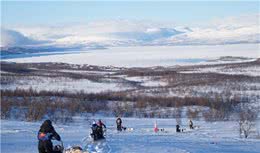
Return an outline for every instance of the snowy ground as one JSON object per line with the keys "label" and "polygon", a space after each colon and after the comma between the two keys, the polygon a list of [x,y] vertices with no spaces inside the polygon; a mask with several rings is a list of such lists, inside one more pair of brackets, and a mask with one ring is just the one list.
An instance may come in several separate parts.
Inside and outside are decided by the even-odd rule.
{"label": "snowy ground", "polygon": [[260,67],[258,66],[259,67],[255,66],[252,66],[244,68],[242,67],[230,68],[223,66],[215,66],[217,67],[205,68],[199,68],[195,70],[191,71],[184,71],[179,73],[217,73],[222,74],[237,75],[241,75],[256,76],[260,76]]}
{"label": "snowy ground", "polygon": [[1,89],[5,89],[14,90],[18,88],[21,89],[29,89],[31,88],[36,90],[37,91],[47,90],[50,91],[65,91],[76,92],[85,91],[93,93],[108,91],[122,91],[128,89],[128,87],[121,87],[123,86],[118,83],[114,82],[95,82],[85,79],[79,79],[77,80],[69,78],[62,77],[58,78],[42,77],[33,76],[35,77],[28,77],[21,80],[17,79],[14,84],[9,85],[11,84],[5,85],[6,84],[1,85]]}
{"label": "snowy ground", "polygon": [[[184,153],[190,152],[203,153],[215,152],[220,153],[259,153],[260,147],[260,136],[256,133],[248,139],[239,139],[238,126],[237,122],[220,122],[210,123],[202,121],[194,121],[195,125],[199,125],[200,128],[182,133],[175,133],[175,119],[146,119],[131,118],[123,119],[124,125],[135,130],[119,133],[115,129],[115,118],[105,118],[104,121],[108,126],[106,143],[104,143],[106,147],[102,152],[119,153],[134,153],[147,152],[151,153],[155,152]],[[186,73],[193,75],[200,73],[215,73],[226,74],[229,76],[246,75],[252,80],[247,82],[243,80],[235,82],[230,81],[226,84],[223,83],[206,85],[203,86],[199,85],[186,87],[181,84],[175,87],[174,79],[171,86],[167,87],[168,83],[163,77],[158,79],[147,76],[130,76],[114,73],[121,72],[113,69],[105,71],[95,71],[75,69],[59,69],[58,72],[64,72],[63,78],[66,72],[84,75],[80,79],[62,78],[49,79],[50,74],[54,75],[57,73],[46,71],[35,72],[34,76],[8,75],[10,72],[1,71],[2,76],[6,75],[6,85],[1,85],[1,89],[14,89],[18,87],[27,89],[31,87],[38,90],[48,89],[53,90],[65,90],[63,89],[78,91],[86,89],[90,92],[99,92],[107,90],[118,91],[129,89],[129,82],[136,83],[131,86],[136,87],[142,86],[141,90],[136,90],[137,93],[143,93],[152,94],[153,87],[159,87],[154,89],[156,93],[167,96],[181,96],[185,94],[192,95],[196,91],[198,96],[202,93],[226,91],[235,92],[240,92],[251,97],[259,97],[259,66],[249,67],[227,67],[222,65],[209,67],[190,68],[178,71],[179,74]],[[230,45],[208,46],[186,46],[120,47],[112,48],[105,50],[97,50],[85,52],[60,55],[54,55],[2,60],[0,61],[8,61],[32,63],[39,62],[60,62],[77,64],[106,65],[129,67],[173,66],[172,70],[175,70],[175,65],[197,64],[210,63],[214,64],[216,62],[205,62],[209,59],[216,59],[222,56],[239,56],[253,58],[259,57],[259,44],[247,45]],[[1,120],[1,153],[32,153],[37,152],[37,133],[41,122],[32,123],[19,121]],[[80,117],[75,119],[75,122],[66,125],[58,124],[54,125],[57,131],[61,135],[66,147],[73,145],[80,145],[85,146],[82,140],[90,134],[90,126],[87,120]],[[167,133],[155,133],[152,131],[155,120],[158,122],[159,128],[164,128]],[[86,78],[91,75],[98,77],[102,76],[100,81],[93,81]],[[183,119],[183,128],[187,128],[187,119]],[[256,98],[255,104],[259,107],[259,98]],[[241,90],[232,89],[237,86]],[[256,131],[260,131],[259,123]],[[168,90],[160,91],[162,87]],[[227,61],[218,61],[218,63]],[[114,79],[111,81],[106,81],[110,79]],[[46,77],[42,76],[46,73]],[[233,82],[234,86],[230,86]],[[9,80],[12,84],[8,83]]]}
{"label": "snowy ground", "polygon": [[[220,153],[259,153],[260,147],[260,139],[255,137],[255,136],[248,139],[240,139],[238,133],[238,126],[237,122],[230,121],[228,122],[215,122],[211,123],[202,121],[194,121],[195,126],[201,126],[197,129],[193,130],[187,130],[183,133],[175,133],[175,127],[176,123],[174,119],[150,119],[128,118],[123,118],[123,125],[135,129],[132,131],[126,131],[119,134],[115,129],[115,118],[104,118],[104,122],[108,125],[106,140],[103,144],[103,152],[118,153],[138,153],[142,152],[157,153],[186,153],[190,152],[203,153],[215,152]],[[37,132],[41,123],[34,123],[18,121],[13,121],[1,120],[1,153],[33,153],[37,152]],[[75,122],[65,125],[59,124],[55,124],[56,131],[60,134],[64,143],[65,147],[76,145],[87,146],[83,143],[83,139],[89,135],[90,131],[90,127],[89,122],[85,119],[80,117],[75,118]],[[159,128],[164,128],[166,132],[153,133],[153,125],[156,120]],[[187,128],[187,119],[183,119],[182,122],[183,123],[182,128]],[[94,147],[96,145],[92,144],[90,146]],[[259,130],[259,124],[258,126],[258,132]]]}
{"label": "snowy ground", "polygon": [[[230,96],[238,95],[250,97],[250,101],[259,102],[260,88],[260,60],[258,59],[257,61],[223,64],[217,64],[201,65],[197,64],[186,66],[158,67],[140,68],[129,68],[107,67],[88,65],[81,65],[57,63],[32,63],[22,64],[2,63],[1,76],[1,89],[13,90],[17,89],[25,89],[27,90],[31,88],[37,91],[47,90],[48,91],[66,91],[74,93],[82,91],[89,93],[112,92],[122,91],[127,93],[136,95],[163,96],[169,97],[173,96],[184,97],[188,97],[192,96],[196,97],[211,96],[214,94],[220,94]],[[230,62],[241,58],[229,57]],[[22,74],[22,70],[28,70],[28,72]],[[17,70],[14,69],[16,66]]]}
{"label": "snowy ground", "polygon": [[20,62],[24,63],[45,62],[60,62],[74,64],[84,64],[108,66],[109,65],[120,67],[140,67],[163,66],[184,65],[198,63],[202,63],[208,60],[216,59],[222,56],[239,56],[244,57],[257,58],[260,56],[259,49],[259,44],[241,44],[237,45],[232,45],[192,46],[152,46],[130,47],[114,47],[107,49],[88,51],[84,52],[84,51],[75,53],[74,51],[70,54],[56,55],[40,56],[24,58],[8,59],[2,60],[5,61]]}

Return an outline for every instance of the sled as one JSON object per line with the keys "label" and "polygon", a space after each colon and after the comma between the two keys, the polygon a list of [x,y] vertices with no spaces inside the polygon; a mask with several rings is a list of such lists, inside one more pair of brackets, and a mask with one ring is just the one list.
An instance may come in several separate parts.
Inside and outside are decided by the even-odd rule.
{"label": "sled", "polygon": [[90,153],[87,151],[83,151],[83,149],[79,146],[74,146],[64,149],[63,141],[59,141],[59,144],[54,145],[53,147],[53,151],[57,152],[58,153]]}
{"label": "sled", "polygon": [[53,146],[53,151],[58,152],[56,153],[60,152],[58,153],[63,153],[64,149],[64,146],[62,141],[57,141],[60,143]]}
{"label": "sled", "polygon": [[125,131],[131,132],[134,131],[134,128],[130,128],[122,126],[121,129],[122,130],[117,130],[118,132]]}
{"label": "sled", "polygon": [[73,146],[71,147],[66,149],[65,152],[66,153],[90,153],[87,151],[83,151],[83,149],[79,146]]}

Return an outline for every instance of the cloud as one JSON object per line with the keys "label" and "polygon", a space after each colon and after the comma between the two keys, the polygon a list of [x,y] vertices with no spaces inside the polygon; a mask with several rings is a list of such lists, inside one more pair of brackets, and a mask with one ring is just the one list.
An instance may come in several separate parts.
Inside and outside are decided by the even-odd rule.
{"label": "cloud", "polygon": [[79,23],[58,25],[46,26],[27,26],[11,27],[15,30],[6,30],[2,36],[4,45],[41,45],[46,44],[54,46],[90,46],[94,44],[102,46],[120,46],[143,45],[210,45],[223,44],[246,43],[260,43],[259,14],[252,14],[241,16],[224,18],[222,19],[216,19],[202,26],[186,26],[182,27],[167,23],[146,21],[128,20],[112,20],[96,21],[85,23]]}
{"label": "cloud", "polygon": [[227,44],[248,43],[260,43],[260,34],[258,30],[257,32],[258,27],[254,27],[252,26],[250,27],[244,27],[232,29],[228,29],[224,28],[219,29],[210,28],[212,29],[197,29],[191,32],[176,36],[177,37],[171,37],[166,41],[171,42],[177,44],[204,44],[208,45]]}
{"label": "cloud", "polygon": [[43,41],[35,40],[25,36],[19,32],[14,30],[12,30],[1,28],[1,46],[29,46],[42,44],[46,41]]}
{"label": "cloud", "polygon": [[151,42],[158,39],[165,38],[169,38],[176,35],[183,33],[183,32],[175,30],[174,28],[148,28],[143,31],[139,31],[123,32],[117,32],[110,34],[113,36],[120,38],[126,39],[130,39],[139,41],[144,42]]}

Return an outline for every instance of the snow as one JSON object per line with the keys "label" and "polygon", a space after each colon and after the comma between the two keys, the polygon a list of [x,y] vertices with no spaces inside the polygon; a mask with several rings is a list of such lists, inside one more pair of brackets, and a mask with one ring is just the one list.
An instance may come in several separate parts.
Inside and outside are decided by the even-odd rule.
{"label": "snow", "polygon": [[32,57],[28,57],[12,59],[6,59],[1,61],[23,62],[27,63],[42,62],[60,62],[74,64],[86,64],[104,66],[131,67],[141,67],[162,66],[185,65],[194,64],[198,63],[199,64],[204,63],[208,60],[216,59],[222,56],[239,56],[244,57],[255,58],[259,57],[259,44],[239,44],[235,45],[197,46],[150,46],[128,47],[113,47],[106,49],[89,51],[85,52],[84,51],[75,53],[73,50],[70,54],[59,55],[53,55]]}
{"label": "snow", "polygon": [[99,75],[97,74],[104,75],[115,74],[115,72],[107,71],[94,71],[80,70],[69,70],[63,69],[65,70],[57,70],[60,72],[77,73],[80,74],[90,74],[97,75],[95,74]]}
{"label": "snow", "polygon": [[9,74],[11,72],[8,72],[0,70],[0,74]]}
{"label": "snow", "polygon": [[[200,127],[194,130],[188,130],[187,125],[188,119],[183,118],[181,127],[187,129],[182,133],[175,133],[176,119],[154,119],[132,118],[123,118],[123,125],[135,129],[132,131],[127,131],[119,133],[115,130],[115,118],[104,117],[100,116],[108,126],[106,140],[100,147],[105,147],[102,152],[119,153],[138,153],[142,152],[157,153],[188,153],[192,152],[205,153],[211,152],[248,153],[259,153],[260,147],[259,130],[259,120],[257,124],[257,128],[248,139],[243,139],[239,138],[238,125],[236,121],[214,122],[207,122],[199,120],[194,120],[194,124]],[[169,66],[178,65],[211,63],[216,64],[213,62],[207,62],[208,59],[216,59],[222,56],[230,56],[237,55],[245,57],[254,58],[259,57],[259,48],[258,44],[249,44],[245,45],[230,45],[208,46],[174,46],[118,47],[110,48],[106,50],[100,50],[60,55],[54,55],[12,59],[2,61],[27,62],[60,62],[76,64],[83,64],[126,67]],[[32,88],[38,90],[61,90],[95,92],[99,92],[108,90],[119,91],[129,88],[120,86],[120,83],[107,80],[99,82],[95,82],[85,79],[80,79],[60,78],[55,79],[47,77],[43,78],[35,76],[31,78],[16,80],[14,84],[6,86],[2,84],[1,89],[14,89],[17,87],[27,89]],[[37,133],[41,123],[37,122],[34,123],[30,122],[6,120],[1,120],[1,152],[6,153],[32,153],[37,152]],[[95,148],[95,144],[89,144],[89,147],[83,140],[88,138],[90,131],[90,126],[88,120],[83,117],[74,117],[75,122],[66,124],[55,124],[54,126],[64,142],[65,147],[76,145],[80,145],[89,148]],[[255,97],[259,95],[259,83],[244,82],[244,84],[238,84],[242,91],[238,90],[234,90],[221,84],[217,85],[194,86],[183,88],[178,91],[173,88],[167,96],[176,94],[176,96],[191,95],[191,91],[195,91],[199,94],[213,91],[219,93],[224,90],[229,90],[233,93],[238,91],[242,94],[249,94]],[[219,66],[220,67],[202,68],[195,70],[186,71],[180,73],[197,73],[208,72],[230,74],[241,74],[259,77],[260,72],[259,67],[245,67],[229,69]],[[162,80],[157,80],[151,77],[137,77],[117,76],[127,80],[139,82],[141,86],[151,87],[168,85]],[[81,74],[86,72],[95,74],[108,75],[114,73],[109,71],[60,70],[60,72],[69,72]],[[164,128],[166,132],[153,133],[153,127],[156,120],[159,128]],[[252,104],[253,105],[259,106],[259,98]],[[111,71],[115,68],[111,67]],[[2,70],[1,73],[6,73]],[[243,90],[245,88],[249,89]]]}
{"label": "snow", "polygon": [[[247,139],[239,138],[238,123],[234,121],[212,122],[207,122],[198,120],[194,120],[194,125],[200,127],[193,130],[188,130],[188,119],[183,118],[181,128],[187,129],[182,133],[175,133],[175,126],[176,124],[175,119],[153,119],[131,118],[122,118],[124,126],[134,129],[131,131],[117,132],[115,125],[115,118],[105,117],[103,120],[107,126],[106,140],[103,145],[108,149],[103,149],[103,152],[124,153],[138,153],[143,152],[156,153],[160,152],[161,153],[186,153],[195,152],[200,153],[217,152],[226,153],[224,152],[233,153],[259,153],[260,147],[260,140],[255,137],[255,132]],[[1,120],[1,152],[6,153],[12,152],[13,153],[28,153],[26,152],[37,153],[37,138],[36,136],[41,123],[39,122],[35,123],[20,121]],[[67,124],[54,124],[55,129],[61,136],[65,147],[77,145],[86,146],[84,139],[88,138],[90,131],[90,126],[88,121],[83,117],[74,117],[75,122]],[[154,133],[153,128],[156,120],[159,129],[164,128],[165,132]]]}
{"label": "snow", "polygon": [[164,86],[168,85],[167,84],[167,83],[160,80],[154,79],[151,77],[125,77],[126,80],[137,82],[141,84],[142,86],[149,87]]}
{"label": "snow", "polygon": [[1,85],[1,89],[6,89],[15,90],[16,88],[23,89],[30,89],[30,88],[34,89],[38,91],[44,90],[53,91],[63,91],[78,92],[83,91],[89,93],[94,93],[108,91],[120,91],[128,89],[128,87],[123,87],[118,83],[114,82],[110,82],[107,80],[109,82],[95,82],[85,79],[74,79],[62,77],[53,78],[45,77],[39,77],[35,76],[33,77],[29,77],[22,79],[18,80],[17,79],[15,83],[10,85],[10,84],[5,85],[5,84]]}
{"label": "snow", "polygon": [[[260,91],[259,92],[260,85],[259,83],[255,83],[245,82],[236,83],[226,82],[226,85],[225,83],[221,84],[210,85],[206,85],[186,86],[181,86],[174,88],[170,88],[168,92],[169,93],[164,93],[164,95],[169,97],[171,96],[186,97],[190,96],[199,97],[207,95],[211,95],[211,93],[217,93],[224,96],[223,94],[228,93],[229,93],[233,96],[236,95],[240,95],[250,97],[250,101],[252,101],[252,102],[256,99],[260,100],[259,99]],[[259,105],[260,107],[260,104],[258,104]]]}
{"label": "snow", "polygon": [[182,71],[179,73],[217,73],[222,74],[237,75],[241,75],[256,76],[260,76],[260,66],[241,67],[232,68],[228,68],[224,66],[219,66],[215,67],[207,68],[202,68],[196,69],[189,71]]}

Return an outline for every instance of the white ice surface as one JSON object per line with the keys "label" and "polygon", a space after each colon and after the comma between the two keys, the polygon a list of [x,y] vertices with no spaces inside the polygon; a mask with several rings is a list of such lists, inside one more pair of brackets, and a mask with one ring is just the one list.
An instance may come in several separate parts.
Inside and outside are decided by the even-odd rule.
{"label": "white ice surface", "polygon": [[260,57],[259,44],[241,44],[237,45],[232,45],[192,46],[152,46],[130,47],[114,47],[107,49],[75,53],[60,55],[39,56],[35,57],[20,58],[3,60],[3,61],[22,62],[28,63],[33,62],[60,62],[78,64],[83,64],[100,65],[107,66],[109,65],[121,67],[140,67],[161,66],[184,65],[198,63],[202,63],[209,59],[214,59],[218,58],[222,56],[240,56],[245,57],[256,58]]}

